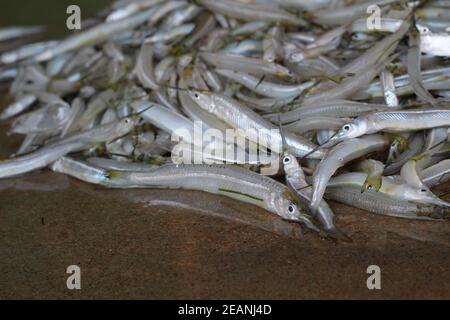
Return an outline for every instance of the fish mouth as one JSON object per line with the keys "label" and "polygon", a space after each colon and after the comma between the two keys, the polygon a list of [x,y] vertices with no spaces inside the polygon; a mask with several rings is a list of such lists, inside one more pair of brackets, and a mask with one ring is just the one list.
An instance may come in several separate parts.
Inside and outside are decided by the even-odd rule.
{"label": "fish mouth", "polygon": [[304,224],[307,228],[320,233],[320,228],[317,227],[313,217],[309,216],[311,215],[304,214],[300,214],[298,218],[298,221]]}
{"label": "fish mouth", "polygon": [[446,208],[450,208],[450,203],[445,201],[438,198],[437,198],[433,200],[432,203],[433,204],[440,207]]}
{"label": "fish mouth", "polygon": [[328,229],[324,229],[323,231],[326,235],[327,237],[332,239],[336,241],[340,241],[350,243],[354,242],[353,241],[348,235],[341,230],[335,227],[335,228]]}

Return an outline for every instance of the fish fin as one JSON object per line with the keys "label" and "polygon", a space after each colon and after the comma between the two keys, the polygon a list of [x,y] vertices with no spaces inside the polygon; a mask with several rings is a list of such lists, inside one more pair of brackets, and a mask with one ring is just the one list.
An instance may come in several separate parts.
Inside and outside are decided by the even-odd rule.
{"label": "fish fin", "polygon": [[417,161],[422,160],[425,156],[425,154],[423,153],[421,154],[419,154],[414,156],[410,158],[410,160]]}
{"label": "fish fin", "polygon": [[363,193],[367,190],[374,190],[378,192],[380,189],[382,185],[382,177],[380,176],[372,176],[369,174],[364,182],[364,183],[361,188],[361,193]]}
{"label": "fish fin", "polygon": [[394,135],[393,143],[396,143],[398,146],[398,150],[401,152],[403,152],[407,150],[408,148],[408,139],[399,134],[395,134],[397,135]]}
{"label": "fish fin", "polygon": [[119,178],[123,173],[122,171],[114,170],[110,170],[105,173],[105,177],[109,180],[116,179],[114,178]]}

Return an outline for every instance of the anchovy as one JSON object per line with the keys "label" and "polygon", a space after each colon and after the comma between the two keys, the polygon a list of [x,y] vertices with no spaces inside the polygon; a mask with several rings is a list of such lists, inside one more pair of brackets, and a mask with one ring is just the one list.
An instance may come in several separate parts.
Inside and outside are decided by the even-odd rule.
{"label": "anchovy", "polygon": [[84,150],[91,146],[110,141],[129,133],[138,120],[131,118],[124,118],[124,119],[83,132],[78,133],[53,143],[29,154],[10,160],[0,161],[0,178],[6,178],[22,174],[45,167],[59,158],[73,152]]}
{"label": "anchovy", "polygon": [[362,194],[359,187],[342,187],[336,188],[332,187],[327,189],[326,198],[332,200],[336,201],[371,212],[378,214],[400,218],[420,220],[435,220],[435,218],[442,218],[448,215],[446,211],[438,207],[405,201],[400,201],[394,198],[386,196],[374,190],[369,190]]}
{"label": "anchovy", "polygon": [[[191,98],[195,101],[205,110],[207,110],[220,118],[233,128],[242,130],[248,135],[248,139],[259,144],[271,149],[276,152],[282,142],[282,138],[276,127],[266,120],[251,110],[243,106],[235,100],[219,94],[209,94],[193,91],[190,94]],[[291,133],[286,133],[286,142],[293,155],[301,157],[306,156],[313,158],[320,159],[324,157],[324,152],[315,152],[316,146],[312,143],[301,137]]]}
{"label": "anchovy", "polygon": [[390,132],[395,132],[416,131],[438,127],[446,127],[450,125],[450,111],[443,109],[430,109],[432,110],[406,111],[395,111],[377,112],[362,116],[359,117],[342,127],[337,134],[330,142],[336,143],[335,142],[347,139],[360,137],[366,134],[373,134],[381,131]]}
{"label": "anchovy", "polygon": [[116,171],[107,173],[112,177],[105,185],[110,188],[153,188],[197,190],[229,197],[241,201],[259,206],[287,220],[296,221],[301,221],[304,211],[295,204],[293,197],[286,186],[269,178],[242,168],[223,165],[167,165],[150,172],[120,172]]}
{"label": "anchovy", "polygon": [[[296,158],[288,153],[285,153],[282,161],[286,177],[286,183],[291,190],[305,205],[310,206],[312,195],[312,189],[308,188],[308,184],[304,173]],[[334,223],[334,214],[328,204],[323,199],[318,208],[316,216],[321,224],[323,229],[327,235],[333,238],[348,241],[352,240],[344,233],[337,228]],[[315,225],[307,224],[311,229],[315,229]]]}

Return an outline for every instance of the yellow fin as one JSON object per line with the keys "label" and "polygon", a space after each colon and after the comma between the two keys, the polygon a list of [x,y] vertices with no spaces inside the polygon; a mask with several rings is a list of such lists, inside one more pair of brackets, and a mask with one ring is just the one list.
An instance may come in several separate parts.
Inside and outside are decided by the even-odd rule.
{"label": "yellow fin", "polygon": [[123,172],[115,170],[109,170],[111,171],[107,171],[105,174],[106,177],[111,180],[112,179],[120,177],[123,173]]}

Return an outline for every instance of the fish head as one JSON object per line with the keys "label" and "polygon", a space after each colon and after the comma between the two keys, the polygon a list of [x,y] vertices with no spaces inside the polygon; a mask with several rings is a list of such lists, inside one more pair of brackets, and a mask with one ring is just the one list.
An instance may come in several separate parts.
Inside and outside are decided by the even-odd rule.
{"label": "fish head", "polygon": [[436,196],[428,187],[424,186],[420,187],[422,188],[417,188],[417,192],[422,198],[424,203],[429,203],[437,206],[444,207],[450,207],[450,204]]}
{"label": "fish head", "polygon": [[271,54],[267,54],[265,57],[265,60],[270,63],[274,63],[276,59],[275,55],[272,52]]}
{"label": "fish head", "polygon": [[416,28],[421,35],[426,35],[431,33],[428,27],[424,26],[425,25],[416,24]]}
{"label": "fish head", "polygon": [[291,70],[285,69],[287,70],[278,71],[275,76],[280,80],[287,81],[291,81],[294,77],[295,79],[295,75]]}
{"label": "fish head", "polygon": [[136,126],[140,124],[141,118],[137,116],[131,116],[129,117],[125,117],[119,120],[116,127],[115,126],[115,131],[117,136],[122,136],[127,134],[131,132],[135,127]]}
{"label": "fish head", "polygon": [[301,52],[297,52],[292,54],[291,54],[289,58],[289,62],[293,63],[298,62],[300,62],[304,60],[305,58],[304,54]]}
{"label": "fish head", "polygon": [[359,32],[352,35],[352,40],[357,41],[366,41],[370,40],[371,37],[370,36],[365,34],[361,32]]}
{"label": "fish head", "polygon": [[288,221],[298,222],[304,225],[308,228],[319,232],[319,229],[316,224],[317,224],[310,211],[303,206],[302,204],[298,204],[296,200],[294,200],[295,197],[289,192],[287,192],[288,196],[287,197],[283,197],[278,201],[276,205],[278,214],[284,219]]}
{"label": "fish head", "polygon": [[364,135],[366,126],[362,121],[356,119],[351,122],[346,124],[339,129],[328,141],[321,145],[321,148],[330,148],[343,141],[346,140]]}
{"label": "fish head", "polygon": [[291,172],[293,172],[299,169],[299,164],[296,158],[292,155],[288,153],[285,153],[282,160],[284,171],[288,174]]}
{"label": "fish head", "polygon": [[286,189],[286,191],[281,194],[275,193],[271,196],[274,196],[271,201],[272,207],[279,216],[288,221],[299,222],[304,223],[306,214],[306,209],[302,205],[298,203],[298,199],[290,190]]}
{"label": "fish head", "polygon": [[366,125],[364,120],[360,119],[357,118],[351,122],[344,125],[330,140],[331,141],[335,141],[337,142],[353,138],[356,138],[361,136],[365,134],[366,132],[367,125]]}
{"label": "fish head", "polygon": [[442,207],[450,207],[450,204],[442,200],[435,195],[428,187],[424,185],[420,186],[413,186],[405,184],[401,190],[405,198],[411,201],[421,203],[427,204],[431,204]]}
{"label": "fish head", "polygon": [[196,102],[201,108],[211,113],[214,109],[214,104],[213,95],[207,92],[193,90],[188,92],[188,93],[192,100]]}
{"label": "fish head", "polygon": [[291,200],[284,198],[283,198],[276,204],[277,208],[276,208],[278,213],[286,220],[293,221],[301,221],[301,213],[299,208],[295,202]]}

